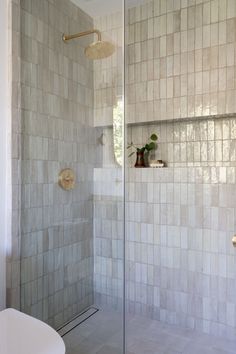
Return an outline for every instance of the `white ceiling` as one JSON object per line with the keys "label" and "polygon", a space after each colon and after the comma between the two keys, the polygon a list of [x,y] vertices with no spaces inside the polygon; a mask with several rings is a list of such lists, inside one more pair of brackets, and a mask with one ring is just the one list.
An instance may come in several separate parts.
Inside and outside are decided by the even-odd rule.
{"label": "white ceiling", "polygon": [[[70,0],[93,18],[104,15],[120,11],[124,10],[123,9],[123,0]],[[125,2],[125,6],[130,7],[137,5],[141,3],[145,2],[145,0],[126,0]]]}

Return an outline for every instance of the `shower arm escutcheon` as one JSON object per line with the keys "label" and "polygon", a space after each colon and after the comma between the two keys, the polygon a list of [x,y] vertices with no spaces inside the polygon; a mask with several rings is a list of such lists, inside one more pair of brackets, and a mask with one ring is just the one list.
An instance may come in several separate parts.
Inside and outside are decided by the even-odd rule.
{"label": "shower arm escutcheon", "polygon": [[101,40],[101,33],[100,31],[96,29],[91,29],[93,30],[89,30],[87,31],[81,32],[71,35],[67,35],[63,34],[62,38],[64,42],[74,39],[86,36],[92,34],[97,34],[99,43]]}
{"label": "shower arm escutcheon", "polygon": [[232,243],[235,248],[236,246],[236,235],[234,235],[232,239]]}

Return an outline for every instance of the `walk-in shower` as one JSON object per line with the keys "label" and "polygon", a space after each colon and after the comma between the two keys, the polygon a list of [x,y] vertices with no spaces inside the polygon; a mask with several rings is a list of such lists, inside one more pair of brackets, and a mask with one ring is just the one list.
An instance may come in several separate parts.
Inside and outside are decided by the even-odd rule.
{"label": "walk-in shower", "polygon": [[[13,4],[14,44],[13,57],[14,107],[13,124],[17,132],[12,137],[14,144],[13,235],[12,247],[18,247],[9,260],[11,278],[8,282],[8,304],[44,321],[59,331],[66,343],[68,354],[205,354],[235,354],[236,342],[236,253],[231,241],[236,232],[236,107],[235,103],[236,91],[236,0],[57,0],[15,0]],[[151,134],[158,136],[157,150],[148,151]],[[136,154],[141,150],[145,168],[135,168]],[[128,142],[132,142],[137,149],[132,157],[126,156]]]}

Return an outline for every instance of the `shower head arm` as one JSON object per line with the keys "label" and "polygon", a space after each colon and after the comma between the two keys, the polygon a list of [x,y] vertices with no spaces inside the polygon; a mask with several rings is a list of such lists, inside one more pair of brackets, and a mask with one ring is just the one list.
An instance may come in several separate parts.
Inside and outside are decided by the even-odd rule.
{"label": "shower head arm", "polygon": [[93,30],[90,30],[78,33],[71,35],[67,35],[63,34],[63,41],[65,41],[65,42],[70,40],[78,38],[92,34],[96,33],[98,37],[98,41],[101,41],[101,33],[100,31],[96,29],[91,29]]}

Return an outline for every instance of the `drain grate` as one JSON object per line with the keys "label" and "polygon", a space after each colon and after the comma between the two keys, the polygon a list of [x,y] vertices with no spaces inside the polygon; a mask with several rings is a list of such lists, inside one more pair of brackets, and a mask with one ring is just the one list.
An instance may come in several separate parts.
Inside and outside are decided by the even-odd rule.
{"label": "drain grate", "polygon": [[58,334],[62,337],[69,333],[71,331],[78,326],[84,322],[89,318],[99,311],[98,309],[94,307],[90,307],[90,308],[80,314],[74,318],[69,322],[64,325],[57,330]]}

